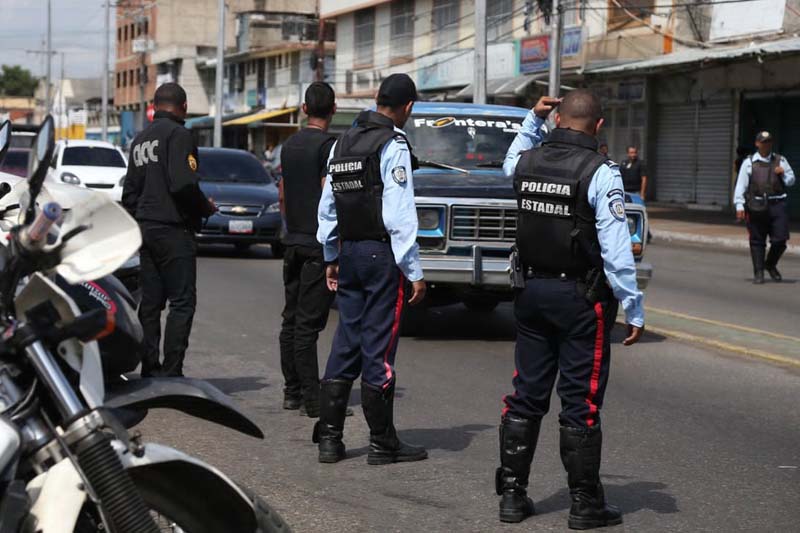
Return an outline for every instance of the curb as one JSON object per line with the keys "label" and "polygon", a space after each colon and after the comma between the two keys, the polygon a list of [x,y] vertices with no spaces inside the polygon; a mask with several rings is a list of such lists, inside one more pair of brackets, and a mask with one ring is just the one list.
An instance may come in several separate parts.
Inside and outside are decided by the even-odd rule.
{"label": "curb", "polygon": [[[747,240],[735,238],[709,236],[705,235],[690,233],[667,231],[662,231],[653,229],[651,232],[654,239],[662,240],[666,242],[676,242],[700,244],[708,244],[728,249],[745,250],[749,250],[749,244]],[[789,245],[785,253],[788,255],[800,256],[800,245]]]}

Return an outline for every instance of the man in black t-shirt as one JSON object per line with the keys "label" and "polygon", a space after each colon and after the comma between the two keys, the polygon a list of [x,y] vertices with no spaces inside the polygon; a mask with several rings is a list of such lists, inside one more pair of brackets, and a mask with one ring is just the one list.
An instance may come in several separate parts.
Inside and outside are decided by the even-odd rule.
{"label": "man in black t-shirt", "polygon": [[315,82],[308,87],[302,108],[308,117],[308,125],[283,143],[281,154],[282,178],[280,182],[281,207],[286,222],[287,232],[283,242],[287,247],[284,258],[284,279],[286,300],[280,337],[281,364],[285,382],[283,408],[291,410],[301,409],[301,413],[313,418],[319,417],[319,384],[317,350],[316,345],[319,333],[325,327],[334,294],[328,290],[325,277],[325,267],[322,247],[317,241],[317,210],[322,191],[322,184],[327,173],[327,161],[336,137],[327,131],[336,109],[334,91],[327,83]]}
{"label": "man in black t-shirt", "polygon": [[623,180],[625,191],[629,193],[638,194],[642,202],[638,202],[634,199],[635,203],[642,203],[646,200],[647,184],[647,168],[645,162],[638,157],[638,149],[631,145],[627,150],[627,160],[620,164],[620,172]]}

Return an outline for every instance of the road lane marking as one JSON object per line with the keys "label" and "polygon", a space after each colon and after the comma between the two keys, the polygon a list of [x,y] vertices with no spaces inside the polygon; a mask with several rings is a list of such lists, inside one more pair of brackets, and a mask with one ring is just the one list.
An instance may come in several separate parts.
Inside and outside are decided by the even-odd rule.
{"label": "road lane marking", "polygon": [[646,306],[645,309],[646,311],[682,319],[689,320],[741,331],[800,343],[800,338],[750,327],[733,324],[715,320],[699,317],[682,313],[663,309]]}
{"label": "road lane marking", "polygon": [[700,344],[746,356],[795,367],[800,368],[800,360],[795,359],[772,353],[760,350],[748,348],[732,344],[678,331],[652,326],[646,326],[646,330],[657,334],[674,338],[681,340]]}

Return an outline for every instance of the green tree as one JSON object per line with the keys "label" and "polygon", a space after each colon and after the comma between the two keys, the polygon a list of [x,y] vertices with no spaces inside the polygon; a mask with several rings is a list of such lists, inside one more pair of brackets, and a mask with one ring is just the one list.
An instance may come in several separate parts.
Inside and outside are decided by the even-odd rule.
{"label": "green tree", "polygon": [[11,96],[22,96],[33,97],[39,81],[32,75],[30,71],[20,66],[8,65],[2,65],[0,72],[0,95]]}

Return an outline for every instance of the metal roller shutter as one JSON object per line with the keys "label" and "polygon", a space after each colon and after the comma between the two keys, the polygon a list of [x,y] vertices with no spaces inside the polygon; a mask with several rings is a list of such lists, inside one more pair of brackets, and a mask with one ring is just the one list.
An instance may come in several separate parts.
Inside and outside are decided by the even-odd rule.
{"label": "metal roller shutter", "polygon": [[732,166],[734,126],[733,122],[734,114],[732,101],[723,101],[709,102],[704,106],[699,106],[698,115],[696,181],[696,192],[694,200],[697,204],[728,206],[732,204],[732,185],[733,173]]}
{"label": "metal roller shutter", "polygon": [[[777,140],[779,149],[777,151],[786,158],[798,178],[800,178],[800,99],[783,99],[781,103],[781,124]],[[789,206],[791,214],[794,219],[800,219],[800,183],[796,183],[793,187],[789,188]]]}
{"label": "metal roller shutter", "polygon": [[656,159],[655,172],[655,188],[658,201],[685,203],[693,201],[694,163],[694,153],[696,146],[694,140],[695,104],[682,104],[680,105],[659,106],[657,120],[654,151]]}

